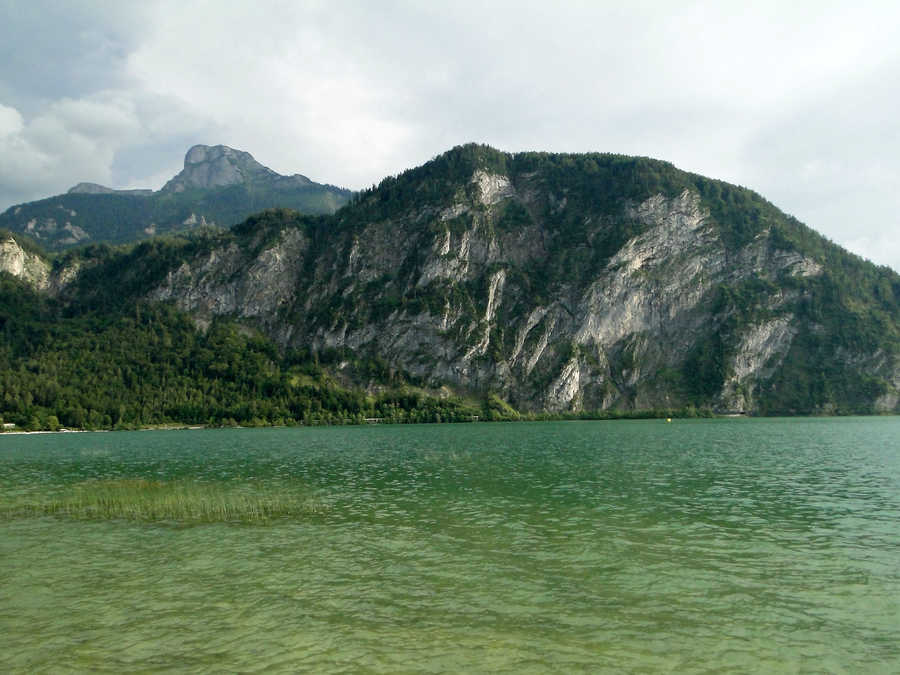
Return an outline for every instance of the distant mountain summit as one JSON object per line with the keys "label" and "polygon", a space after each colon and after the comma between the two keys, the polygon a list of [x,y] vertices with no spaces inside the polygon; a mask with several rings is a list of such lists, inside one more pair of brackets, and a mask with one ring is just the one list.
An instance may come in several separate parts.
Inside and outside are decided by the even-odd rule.
{"label": "distant mountain summit", "polygon": [[154,191],[151,189],[129,189],[123,190],[110,188],[99,184],[87,182],[81,182],[69,189],[66,194],[124,194],[140,196],[147,196],[152,195]]}
{"label": "distant mountain summit", "polygon": [[284,189],[299,188],[313,185],[312,181],[301,175],[283,176],[257,162],[249,153],[221,145],[213,146],[195,145],[186,153],[183,171],[168,181],[161,191],[179,193],[189,189],[211,189],[240,184],[267,185]]}
{"label": "distant mountain summit", "polygon": [[125,243],[160,234],[184,231],[200,226],[230,227],[254,213],[270,208],[288,208],[312,215],[333,213],[350,199],[351,191],[314,182],[301,174],[281,175],[256,161],[250,153],[225,146],[194,145],[186,154],[183,169],[158,191],[146,189],[119,190],[85,181],[74,186],[65,194],[12,207],[0,215],[0,227],[30,236],[46,249],[53,251],[94,242]]}

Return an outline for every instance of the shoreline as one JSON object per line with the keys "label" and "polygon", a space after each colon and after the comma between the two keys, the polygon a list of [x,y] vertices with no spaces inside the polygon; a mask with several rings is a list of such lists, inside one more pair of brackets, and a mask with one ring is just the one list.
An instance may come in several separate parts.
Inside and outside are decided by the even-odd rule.
{"label": "shoreline", "polygon": [[27,431],[21,430],[0,432],[0,437],[16,435],[56,434],[89,433],[109,433],[117,431],[166,431],[189,430],[199,430],[211,428],[251,428],[249,427],[210,427],[206,425],[163,425],[161,426],[155,426],[141,427],[133,429],[73,429],[43,430]]}
{"label": "shoreline", "polygon": [[141,427],[130,429],[69,429],[28,431],[20,430],[9,430],[0,432],[0,437],[11,436],[54,434],[132,432],[165,431],[186,431],[232,429],[275,429],[298,428],[389,426],[401,426],[414,424],[431,426],[459,424],[494,423],[569,422],[657,421],[668,424],[681,420],[787,419],[881,418],[898,417],[898,413],[875,413],[871,414],[857,413],[845,415],[778,415],[770,416],[725,413],[692,417],[672,415],[671,417],[618,416],[581,418],[577,417],[518,418],[512,419],[435,422],[425,422],[387,421],[337,424],[305,424],[301,423],[293,424],[244,426],[240,425],[215,426],[203,425],[175,424]]}

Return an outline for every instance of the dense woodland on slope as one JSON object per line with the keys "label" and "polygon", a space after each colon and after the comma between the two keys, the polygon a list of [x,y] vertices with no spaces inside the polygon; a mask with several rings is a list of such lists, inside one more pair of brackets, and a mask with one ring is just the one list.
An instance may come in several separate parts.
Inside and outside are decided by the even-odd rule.
{"label": "dense woodland on slope", "polygon": [[41,297],[7,277],[0,282],[0,319],[4,340],[0,352],[0,380],[4,397],[0,405],[3,419],[25,429],[82,428],[127,428],[171,422],[194,424],[272,424],[361,422],[366,417],[383,417],[390,421],[463,421],[483,413],[480,408],[453,397],[442,401],[406,387],[378,361],[353,362],[353,375],[378,382],[385,390],[372,396],[361,389],[343,386],[325,371],[340,354],[280,353],[269,340],[248,336],[228,322],[218,322],[201,334],[184,314],[163,305],[138,305],[128,313],[91,313],[68,316],[59,304]]}
{"label": "dense woodland on slope", "polygon": [[[651,409],[629,406],[561,412],[578,418],[712,413],[741,331],[785,309],[771,310],[767,297],[797,291],[789,308],[799,327],[779,368],[759,387],[757,414],[872,413],[874,400],[893,386],[883,373],[856,368],[847,354],[880,354],[891,364],[900,352],[900,275],[844,251],[749,190],[680,171],[664,161],[611,155],[505,154],[483,146],[462,146],[359,194],[335,216],[304,216],[290,210],[268,210],[225,232],[204,230],[188,236],[161,238],[122,247],[95,245],[55,256],[56,267],[77,265],[82,272],[59,297],[50,297],[5,274],[0,278],[0,347],[1,417],[23,428],[117,428],[174,422],[193,424],[272,424],[361,422],[365,417],[394,421],[460,421],[522,417],[495,389],[450,387],[415,376],[371,350],[330,349],[299,344],[277,344],[256,327],[229,317],[214,318],[204,331],[187,314],[170,305],[145,301],[145,293],[181,265],[230,242],[249,252],[264,249],[286,229],[300,230],[309,241],[308,265],[328,255],[338,237],[361,231],[372,222],[399,222],[405,227],[431,227],[410,221],[409,214],[440,210],[471,191],[473,171],[489,170],[524,184],[537,175],[542,191],[566,196],[566,209],[548,207],[537,215],[511,200],[489,222],[493,228],[513,230],[540,217],[554,233],[543,264],[506,269],[522,292],[505,312],[522,311],[555,295],[568,280],[596,276],[625,243],[642,233],[640,222],[621,217],[628,206],[658,193],[672,199],[687,189],[698,193],[728,251],[736,251],[763,233],[772,249],[796,251],[822,265],[822,274],[758,276],[720,284],[703,300],[717,327],[695,339],[681,366],[658,376],[677,394],[678,405]],[[485,303],[484,281],[414,285],[415,256],[409,266],[360,289],[340,289],[302,315],[302,322],[324,325],[384,321],[398,313],[437,312],[449,303],[477,315]],[[500,327],[485,358],[501,361],[512,339]],[[611,226],[588,237],[585,212],[609,214]],[[581,347],[573,343],[555,346],[561,364]],[[284,321],[297,320],[297,308],[287,307]],[[447,227],[469,228],[465,215]],[[19,235],[17,241],[37,252],[35,245]]]}
{"label": "dense woodland on slope", "polygon": [[[280,351],[273,343],[226,320],[216,322],[204,333],[182,312],[163,304],[139,304],[130,308],[112,301],[113,294],[101,300],[100,311],[64,305],[33,291],[6,273],[0,273],[0,329],[4,338],[0,350],[0,419],[25,430],[134,428],[171,423],[221,425],[341,424],[377,421],[388,423],[445,422],[521,419],[521,415],[495,396],[458,396],[422,388],[380,360],[334,350],[314,354],[301,350]],[[684,412],[683,411],[595,412],[562,417],[647,417]],[[341,363],[340,376],[333,374]]]}

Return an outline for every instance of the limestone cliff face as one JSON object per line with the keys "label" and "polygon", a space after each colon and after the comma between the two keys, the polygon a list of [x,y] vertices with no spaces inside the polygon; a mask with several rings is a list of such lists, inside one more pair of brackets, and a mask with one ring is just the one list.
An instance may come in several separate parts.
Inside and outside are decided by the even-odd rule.
{"label": "limestone cliff face", "polygon": [[220,145],[214,146],[196,145],[189,149],[185,156],[184,169],[174,177],[161,189],[165,192],[182,192],[186,189],[193,188],[206,189],[242,183],[256,175],[274,173],[254,160],[251,154]]}
{"label": "limestone cliff face", "polygon": [[278,240],[254,252],[249,252],[233,243],[225,247],[214,250],[170,272],[161,286],[151,291],[148,298],[154,301],[173,301],[202,321],[221,315],[258,321],[272,336],[285,336],[291,333],[291,327],[280,321],[280,313],[297,300],[299,268],[309,242],[300,230],[291,229],[280,233]]}
{"label": "limestone cliff face", "polygon": [[238,185],[259,182],[287,187],[300,187],[313,185],[309,179],[298,174],[291,176],[282,176],[256,161],[251,154],[222,145],[213,146],[195,145],[188,150],[185,157],[183,170],[164,185],[161,191],[165,193],[179,193],[189,189],[207,190],[232,185]]}
{"label": "limestone cliff face", "polygon": [[[687,188],[674,195],[656,194],[609,212],[531,172],[509,174],[481,167],[474,170],[449,199],[414,204],[389,214],[368,216],[366,200],[323,225],[280,230],[263,245],[232,242],[171,272],[148,298],[173,301],[198,317],[225,315],[249,321],[282,344],[316,349],[343,348],[375,355],[429,384],[497,392],[521,409],[558,410],[679,407],[699,399],[691,364],[716,364],[718,380],[703,402],[718,409],[752,412],[758,408],[760,393],[792,350],[797,335],[813,329],[795,310],[808,294],[804,280],[822,275],[822,264],[809,256],[779,247],[766,226],[739,244],[726,240],[698,191]],[[862,351],[853,356],[873,373],[894,383],[879,399],[878,409],[895,410],[900,399],[900,371],[893,356]],[[741,289],[750,283],[757,289],[752,313],[722,299],[722,288]]]}
{"label": "limestone cliff face", "polygon": [[41,255],[26,250],[13,237],[9,236],[4,239],[0,239],[0,272],[6,272],[20,279],[35,290],[44,292],[50,295],[57,295],[77,277],[81,264],[78,260],[65,264],[53,265]]}
{"label": "limestone cliff face", "polygon": [[12,237],[0,240],[0,272],[6,272],[22,280],[37,290],[46,290],[50,284],[50,264],[39,255],[25,251]]}

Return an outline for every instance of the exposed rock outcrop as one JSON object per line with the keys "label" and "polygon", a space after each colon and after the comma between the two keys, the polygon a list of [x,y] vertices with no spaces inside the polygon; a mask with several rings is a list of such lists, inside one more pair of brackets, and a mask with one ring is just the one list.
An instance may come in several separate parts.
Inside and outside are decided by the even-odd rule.
{"label": "exposed rock outcrop", "polygon": [[[249,256],[233,243],[175,271],[148,297],[174,301],[184,309],[201,316],[227,315],[250,320],[283,345],[348,349],[374,354],[427,383],[498,392],[520,408],[547,410],[674,407],[694,402],[690,368],[711,336],[725,335],[718,389],[704,403],[723,410],[752,411],[758,408],[760,383],[768,381],[789,352],[804,320],[792,310],[805,292],[778,285],[783,278],[814,278],[824,271],[821,263],[799,252],[774,247],[766,227],[737,247],[727,243],[697,190],[685,189],[671,197],[660,193],[625,205],[617,212],[578,211],[578,239],[565,241],[561,223],[572,223],[574,194],[554,194],[533,174],[506,175],[478,167],[448,203],[412,205],[388,218],[331,222],[318,247],[300,230],[283,230],[268,248]],[[741,288],[743,284],[763,284],[766,290],[755,299],[762,317],[732,325],[737,306],[717,304],[721,288]],[[604,258],[602,244],[618,230],[634,232]],[[898,404],[892,393],[879,399],[882,410]],[[885,362],[878,373],[891,373],[894,366]]]}
{"label": "exposed rock outcrop", "polygon": [[309,179],[301,175],[283,176],[257,162],[251,154],[222,145],[213,146],[195,145],[186,152],[183,170],[164,185],[161,191],[178,193],[190,189],[208,190],[233,185],[260,183],[272,184],[280,189],[300,188],[314,185]]}
{"label": "exposed rock outcrop", "polygon": [[51,268],[48,262],[38,255],[27,251],[19,245],[13,237],[8,237],[0,241],[0,272],[6,272],[22,280],[37,290],[46,290],[50,284],[50,272]]}

